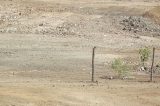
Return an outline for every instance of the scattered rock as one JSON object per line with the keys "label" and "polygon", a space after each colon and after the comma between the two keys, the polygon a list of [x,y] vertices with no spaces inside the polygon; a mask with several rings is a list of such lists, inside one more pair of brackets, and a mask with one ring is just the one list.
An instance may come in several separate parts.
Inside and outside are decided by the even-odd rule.
{"label": "scattered rock", "polygon": [[146,18],[142,17],[135,16],[131,16],[129,17],[123,17],[120,21],[120,25],[122,26],[122,30],[131,32],[135,33],[140,32],[158,32],[159,34],[160,30],[160,26],[157,24],[156,24],[150,20]]}
{"label": "scattered rock", "polygon": [[107,79],[112,80],[113,78],[113,76],[111,76]]}
{"label": "scattered rock", "polygon": [[39,25],[39,26],[43,26],[45,24],[42,23],[40,24]]}

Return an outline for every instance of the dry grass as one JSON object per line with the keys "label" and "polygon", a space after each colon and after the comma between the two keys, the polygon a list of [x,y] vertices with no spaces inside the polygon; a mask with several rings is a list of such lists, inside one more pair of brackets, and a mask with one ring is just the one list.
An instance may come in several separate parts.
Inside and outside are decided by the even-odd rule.
{"label": "dry grass", "polygon": [[146,17],[148,17],[152,19],[159,24],[160,24],[160,6],[158,6],[148,11],[143,15]]}

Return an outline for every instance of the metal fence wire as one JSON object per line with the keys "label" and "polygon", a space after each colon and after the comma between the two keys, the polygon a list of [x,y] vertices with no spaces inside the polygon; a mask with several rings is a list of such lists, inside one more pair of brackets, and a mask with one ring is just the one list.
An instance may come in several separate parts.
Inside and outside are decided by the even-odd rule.
{"label": "metal fence wire", "polygon": [[[152,48],[149,48],[150,51],[149,58],[145,63],[145,67],[143,67],[140,59],[139,50],[141,48],[129,49],[122,48],[118,49],[99,47],[94,48],[96,50],[93,50],[92,46],[84,47],[72,47],[68,45],[68,44],[64,42],[58,43],[48,42],[52,44],[47,47],[43,48],[44,42],[39,42],[41,46],[34,48],[35,49],[29,48],[23,48],[19,47],[14,49],[10,48],[1,48],[0,55],[3,59],[0,60],[0,64],[1,72],[1,76],[5,76],[7,72],[11,73],[15,76],[20,76],[24,78],[28,78],[36,79],[40,78],[41,79],[48,79],[52,81],[98,81],[113,80],[117,80],[121,79],[129,81],[149,81],[150,79],[152,60]],[[153,81],[160,81],[160,49],[155,48],[155,52],[153,68]],[[127,65],[129,67],[127,75],[119,78],[118,73],[111,67],[115,59],[121,60],[123,64]],[[94,63],[93,60],[93,51],[95,51],[94,56]],[[53,45],[56,48],[52,48]],[[60,45],[65,45],[65,47]]]}

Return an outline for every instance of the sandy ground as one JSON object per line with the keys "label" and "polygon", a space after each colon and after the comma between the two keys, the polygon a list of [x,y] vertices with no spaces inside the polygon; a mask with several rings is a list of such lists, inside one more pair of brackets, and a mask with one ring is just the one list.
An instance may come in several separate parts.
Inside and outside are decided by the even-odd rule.
{"label": "sandy ground", "polygon": [[[147,11],[155,7],[160,5],[160,1],[150,1],[136,0],[132,1],[124,0],[119,1],[101,0],[76,0],[27,0],[7,0],[3,1],[0,1],[0,68],[0,106],[160,106],[160,74],[154,74],[154,83],[148,83],[149,75],[148,73],[138,71],[139,61],[138,50],[142,47],[147,46],[151,48],[156,46],[156,56],[155,63],[159,65],[160,53],[160,39],[159,35],[160,33],[159,26],[157,25],[149,19],[149,30],[136,33],[122,30],[117,20],[123,19],[124,17],[133,16],[141,17]],[[115,80],[110,80],[106,79],[106,76],[111,76],[115,74],[111,69],[110,64],[116,58],[122,58],[132,67],[130,75],[133,79],[123,80],[113,79]],[[91,64],[92,48],[96,45],[95,70],[95,79],[98,83],[91,83]],[[149,67],[151,63],[151,57],[148,63]]]}
{"label": "sandy ground", "polygon": [[[4,58],[0,60],[1,67],[0,76],[0,106],[134,106],[159,106],[160,102],[160,82],[160,77],[154,78],[155,83],[148,83],[149,76],[144,74],[144,79],[140,76],[133,80],[128,80],[124,81],[103,79],[104,77],[112,74],[108,65],[114,58],[124,58],[135,59],[134,65],[138,60],[137,49],[133,48],[121,50],[115,51],[117,50],[110,48],[114,45],[101,46],[104,42],[93,41],[83,38],[59,38],[55,37],[51,38],[47,37],[44,35],[33,35],[11,34],[0,34],[1,40],[0,39],[1,50],[1,57]],[[96,74],[95,79],[99,83],[91,83],[91,53],[93,45],[97,45],[96,54]],[[143,45],[141,40],[137,40],[134,46],[141,44]],[[152,39],[152,42],[159,41],[156,39]],[[133,43],[129,41],[131,40],[126,40],[128,44]],[[128,48],[128,46],[124,44],[124,48]],[[119,42],[119,37],[115,41]],[[146,38],[141,37],[144,41]]]}
{"label": "sandy ground", "polygon": [[106,81],[105,84],[101,83],[99,83],[99,85],[88,83],[50,83],[46,82],[32,83],[28,82],[22,83],[1,83],[0,92],[0,98],[1,106],[134,106],[159,106],[160,102],[159,100],[160,96],[160,94],[159,89],[160,85],[156,83],[138,83],[134,82],[114,81]]}

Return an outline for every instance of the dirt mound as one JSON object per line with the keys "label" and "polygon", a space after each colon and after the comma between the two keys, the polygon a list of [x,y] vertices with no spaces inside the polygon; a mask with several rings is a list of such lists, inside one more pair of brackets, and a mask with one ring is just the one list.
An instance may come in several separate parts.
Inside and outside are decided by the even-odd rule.
{"label": "dirt mound", "polygon": [[157,23],[160,24],[160,6],[156,7],[148,11],[143,15],[146,17],[148,17],[152,19]]}
{"label": "dirt mound", "polygon": [[138,16],[128,16],[130,17],[126,16],[128,17],[122,17],[120,21],[120,24],[123,30],[133,32],[135,33],[140,32],[155,32],[159,33],[160,31],[160,26],[155,24],[154,21],[153,23],[151,19],[150,21],[150,19]]}

